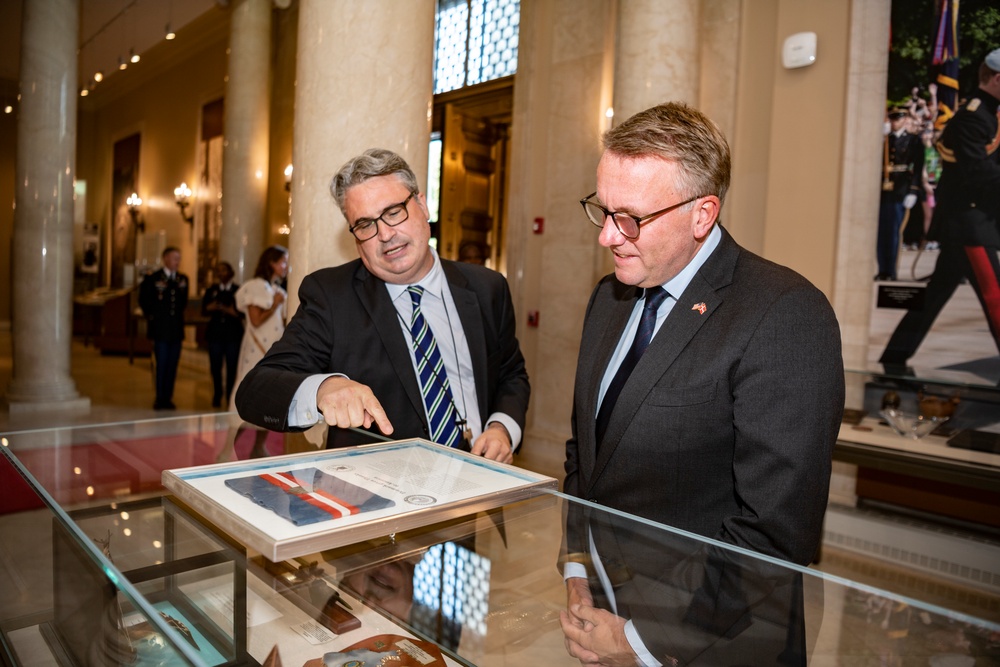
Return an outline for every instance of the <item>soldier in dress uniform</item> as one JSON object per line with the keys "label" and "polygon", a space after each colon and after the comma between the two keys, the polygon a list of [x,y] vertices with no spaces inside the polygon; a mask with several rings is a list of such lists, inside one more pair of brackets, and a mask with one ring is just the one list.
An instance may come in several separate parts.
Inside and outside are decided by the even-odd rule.
{"label": "soldier in dress uniform", "polygon": [[887,366],[903,366],[916,351],[936,318],[961,282],[966,278],[974,289],[981,303],[991,332],[1000,351],[1000,221],[1000,132],[998,120],[1000,101],[1000,48],[988,53],[979,71],[979,89],[946,125],[937,145],[942,161],[942,172],[936,192],[937,204],[929,237],[939,241],[941,248],[934,272],[928,284],[922,309],[908,311],[890,339],[880,361]]}
{"label": "soldier in dress uniform", "polygon": [[[216,274],[218,281],[207,289],[202,300],[202,314],[209,317],[206,335],[214,390],[212,403],[212,407],[221,407],[223,395],[227,404],[234,389],[238,366],[239,353],[244,333],[243,316],[236,308],[235,295],[240,285],[234,282],[234,271],[230,263],[222,261],[217,265]],[[225,385],[223,383],[222,368],[224,364],[226,369]]]}
{"label": "soldier in dress uniform", "polygon": [[140,285],[139,303],[147,322],[147,337],[152,339],[156,364],[156,397],[153,409],[176,409],[172,398],[184,333],[184,312],[188,302],[188,292],[189,282],[187,276],[178,272],[181,255],[179,249],[171,246],[164,249],[162,256],[162,268],[147,276]]}
{"label": "soldier in dress uniform", "polygon": [[922,186],[924,151],[920,137],[906,131],[905,124],[909,112],[903,107],[893,107],[888,114],[890,129],[884,139],[882,185],[878,223],[877,248],[878,271],[875,280],[895,280],[900,228],[906,211],[914,206]]}

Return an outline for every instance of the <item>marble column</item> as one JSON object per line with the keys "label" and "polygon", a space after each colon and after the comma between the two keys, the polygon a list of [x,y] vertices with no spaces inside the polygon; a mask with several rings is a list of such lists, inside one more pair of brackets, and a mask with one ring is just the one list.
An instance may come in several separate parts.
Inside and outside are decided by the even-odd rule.
{"label": "marble column", "polygon": [[423,189],[426,183],[428,147],[432,106],[432,73],[435,12],[434,0],[399,2],[392,0],[304,0],[300,3],[293,159],[290,250],[289,311],[297,307],[297,288],[304,276],[320,268],[337,265],[358,257],[354,242],[328,188],[332,177],[347,160],[369,148],[380,147],[398,152],[413,168]]}
{"label": "marble column", "polygon": [[271,0],[235,0],[232,10],[228,70],[225,98],[225,113],[222,188],[222,225],[220,235],[220,259],[233,265],[238,283],[252,278],[263,245],[269,166]]}
{"label": "marble column", "polygon": [[12,249],[13,287],[12,319],[13,375],[5,396],[11,413],[88,410],[90,400],[79,396],[69,371],[72,335],[73,259],[72,235],[77,103],[77,54],[79,19],[77,0],[36,0],[24,3],[20,65],[20,105],[18,121],[14,228]]}
{"label": "marble column", "polygon": [[[608,126],[617,125],[638,112],[666,101],[678,101],[699,107],[701,49],[700,0],[619,0],[617,16],[617,38],[615,46],[613,106],[614,115]],[[613,258],[608,252],[604,257],[599,273],[603,275],[614,270]]]}
{"label": "marble column", "polygon": [[681,101],[695,106],[699,105],[700,57],[700,0],[620,0],[619,4],[615,72],[614,101],[615,123],[623,121],[635,113],[665,101]]}
{"label": "marble column", "polygon": [[[616,4],[613,0],[552,0],[544,2],[522,2],[517,73],[514,90],[508,224],[508,276],[518,321],[518,335],[533,387],[526,434],[531,455],[549,467],[559,467],[564,459],[572,409],[572,388],[586,303],[599,277],[609,272],[602,266],[611,253],[598,245],[599,230],[588,221],[577,201],[595,190],[596,168],[602,152],[600,136],[608,128],[607,109],[611,105],[615,79],[614,57]],[[527,327],[527,313],[539,312],[538,327]],[[544,219],[543,234],[533,232],[534,218]]]}
{"label": "marble column", "polygon": [[[873,253],[877,228],[873,221],[877,216],[880,196],[879,182],[882,165],[881,121],[884,115],[888,68],[888,51],[884,48],[885,36],[889,34],[891,21],[891,2],[887,0],[872,2],[852,0],[850,18],[850,53],[845,103],[846,121],[838,227],[834,298],[833,303],[842,327],[844,361],[847,368],[865,368],[869,359],[877,359],[882,350],[869,350],[869,342],[872,295]],[[848,405],[860,405],[863,394],[863,379],[855,375],[848,387]]]}

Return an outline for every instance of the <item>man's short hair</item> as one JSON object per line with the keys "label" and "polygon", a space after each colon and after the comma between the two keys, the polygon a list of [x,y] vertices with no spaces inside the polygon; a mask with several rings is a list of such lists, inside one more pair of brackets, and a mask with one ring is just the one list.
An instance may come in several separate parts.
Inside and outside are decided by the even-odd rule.
{"label": "man's short hair", "polygon": [[165,258],[169,253],[175,252],[179,253],[181,252],[179,248],[174,246],[168,246],[164,248],[161,254],[161,258]]}
{"label": "man's short hair", "polygon": [[690,197],[714,194],[723,202],[730,183],[731,159],[729,145],[716,124],[698,110],[680,102],[667,102],[639,112],[603,135],[603,142],[605,150],[620,156],[632,158],[655,157],[678,163],[680,167],[680,187],[684,192],[679,196]]}
{"label": "man's short hair", "polygon": [[342,213],[346,214],[344,207],[347,190],[351,187],[362,183],[372,178],[389,175],[396,175],[407,188],[413,193],[419,193],[419,188],[415,174],[403,158],[390,150],[378,148],[372,148],[353,158],[343,165],[331,181],[330,189],[333,196]]}

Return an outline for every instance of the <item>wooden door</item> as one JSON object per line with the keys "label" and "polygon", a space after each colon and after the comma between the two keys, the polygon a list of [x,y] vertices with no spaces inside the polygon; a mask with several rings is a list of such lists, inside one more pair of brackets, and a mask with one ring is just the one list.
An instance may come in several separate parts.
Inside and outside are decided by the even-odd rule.
{"label": "wooden door", "polygon": [[448,101],[437,108],[443,109],[442,136],[442,165],[439,221],[440,225],[439,252],[445,258],[484,264],[501,272],[505,269],[504,246],[504,230],[506,214],[506,189],[510,125],[510,89],[506,88],[499,93],[493,91],[486,97],[474,94]]}

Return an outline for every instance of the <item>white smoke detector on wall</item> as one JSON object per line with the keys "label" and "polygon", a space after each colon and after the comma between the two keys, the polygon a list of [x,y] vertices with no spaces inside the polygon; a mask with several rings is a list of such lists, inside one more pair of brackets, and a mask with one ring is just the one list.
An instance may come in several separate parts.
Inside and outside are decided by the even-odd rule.
{"label": "white smoke detector on wall", "polygon": [[816,59],[817,36],[815,32],[801,32],[789,36],[785,39],[782,51],[782,63],[784,67],[789,69],[805,67],[814,64]]}

